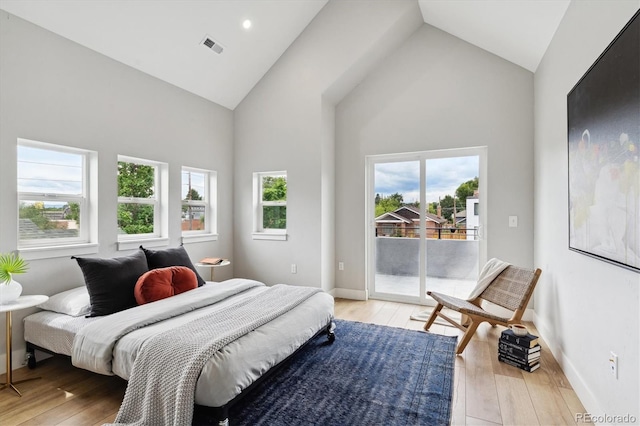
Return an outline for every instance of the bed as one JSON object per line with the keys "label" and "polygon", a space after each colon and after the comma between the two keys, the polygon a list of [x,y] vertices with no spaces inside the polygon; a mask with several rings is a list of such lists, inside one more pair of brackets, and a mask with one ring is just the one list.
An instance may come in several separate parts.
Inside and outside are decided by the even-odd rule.
{"label": "bed", "polygon": [[[75,315],[83,309],[64,313],[45,310],[28,316],[23,320],[30,368],[36,367],[34,349],[70,356],[74,365],[102,374],[113,375],[129,380],[137,357],[145,343],[153,337],[189,323],[195,324],[205,316],[228,311],[244,303],[248,303],[272,289],[257,281],[238,279],[222,282],[209,282],[198,288],[155,302],[105,316],[88,318],[83,315]],[[212,415],[222,424],[226,423],[229,406],[238,399],[251,387],[316,335],[326,332],[332,342],[333,297],[323,292],[317,292],[283,314],[225,345],[206,361],[195,387],[195,404],[210,409]],[[125,324],[139,322],[144,326],[129,331],[126,326],[123,334],[118,331],[118,324]],[[104,338],[114,342],[106,348],[95,349],[93,340],[100,340]],[[77,296],[82,294],[82,287],[71,291]],[[83,340],[92,340],[86,350]],[[179,314],[165,313],[175,309]],[[100,351],[107,353],[105,361],[102,356]],[[160,316],[160,320],[148,320]]]}

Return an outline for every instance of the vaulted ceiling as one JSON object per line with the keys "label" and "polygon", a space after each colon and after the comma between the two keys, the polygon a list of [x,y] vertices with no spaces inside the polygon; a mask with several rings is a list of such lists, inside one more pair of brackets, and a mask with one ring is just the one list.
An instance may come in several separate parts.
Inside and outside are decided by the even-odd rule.
{"label": "vaulted ceiling", "polygon": [[[0,0],[1,9],[123,63],[230,109],[234,109],[322,9],[328,0],[166,0],[160,1],[138,0]],[[535,71],[569,4],[569,0],[418,0],[424,21],[531,71]],[[208,37],[224,50],[219,54],[201,43]],[[247,19],[252,25],[245,29]]]}

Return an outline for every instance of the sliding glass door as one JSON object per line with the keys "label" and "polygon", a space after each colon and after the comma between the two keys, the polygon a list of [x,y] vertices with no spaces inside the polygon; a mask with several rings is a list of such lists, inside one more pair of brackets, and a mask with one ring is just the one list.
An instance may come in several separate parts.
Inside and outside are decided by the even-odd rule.
{"label": "sliding glass door", "polygon": [[426,290],[435,290],[465,298],[476,283],[479,265],[484,264],[486,241],[483,237],[483,220],[485,207],[481,201],[486,198],[485,172],[486,166],[485,148],[463,149],[367,157],[367,276],[369,295],[373,298],[426,304]]}

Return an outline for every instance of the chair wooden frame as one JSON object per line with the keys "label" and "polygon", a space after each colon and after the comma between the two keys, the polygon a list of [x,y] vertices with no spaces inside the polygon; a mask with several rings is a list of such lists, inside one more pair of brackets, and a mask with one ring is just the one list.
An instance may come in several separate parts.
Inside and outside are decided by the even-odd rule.
{"label": "chair wooden frame", "polygon": [[[424,326],[424,330],[427,332],[438,316],[464,332],[456,350],[456,354],[461,354],[475,333],[480,323],[489,322],[492,326],[499,325],[507,327],[512,324],[520,323],[541,273],[540,269],[532,270],[510,265],[492,281],[486,289],[476,298],[468,301],[432,291],[426,293],[439,302]],[[512,311],[511,317],[505,317],[486,311],[481,305],[483,301],[487,301]],[[445,307],[453,310],[462,313],[462,322],[458,323],[440,311]]]}

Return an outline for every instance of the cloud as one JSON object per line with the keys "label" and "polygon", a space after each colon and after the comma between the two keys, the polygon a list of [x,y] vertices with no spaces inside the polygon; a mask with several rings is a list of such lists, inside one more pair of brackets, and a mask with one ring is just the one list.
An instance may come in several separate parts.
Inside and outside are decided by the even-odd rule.
{"label": "cloud", "polygon": [[18,188],[19,192],[48,193],[75,195],[82,194],[82,155],[41,149],[22,146],[18,146]]}
{"label": "cloud", "polygon": [[[426,198],[428,203],[433,202],[446,195],[454,196],[456,190],[460,184],[479,176],[479,156],[474,156],[462,157],[440,158],[426,160]],[[375,164],[375,193],[387,196],[396,192],[402,194],[405,202],[419,201],[420,183],[420,166],[419,161],[385,163]]]}

